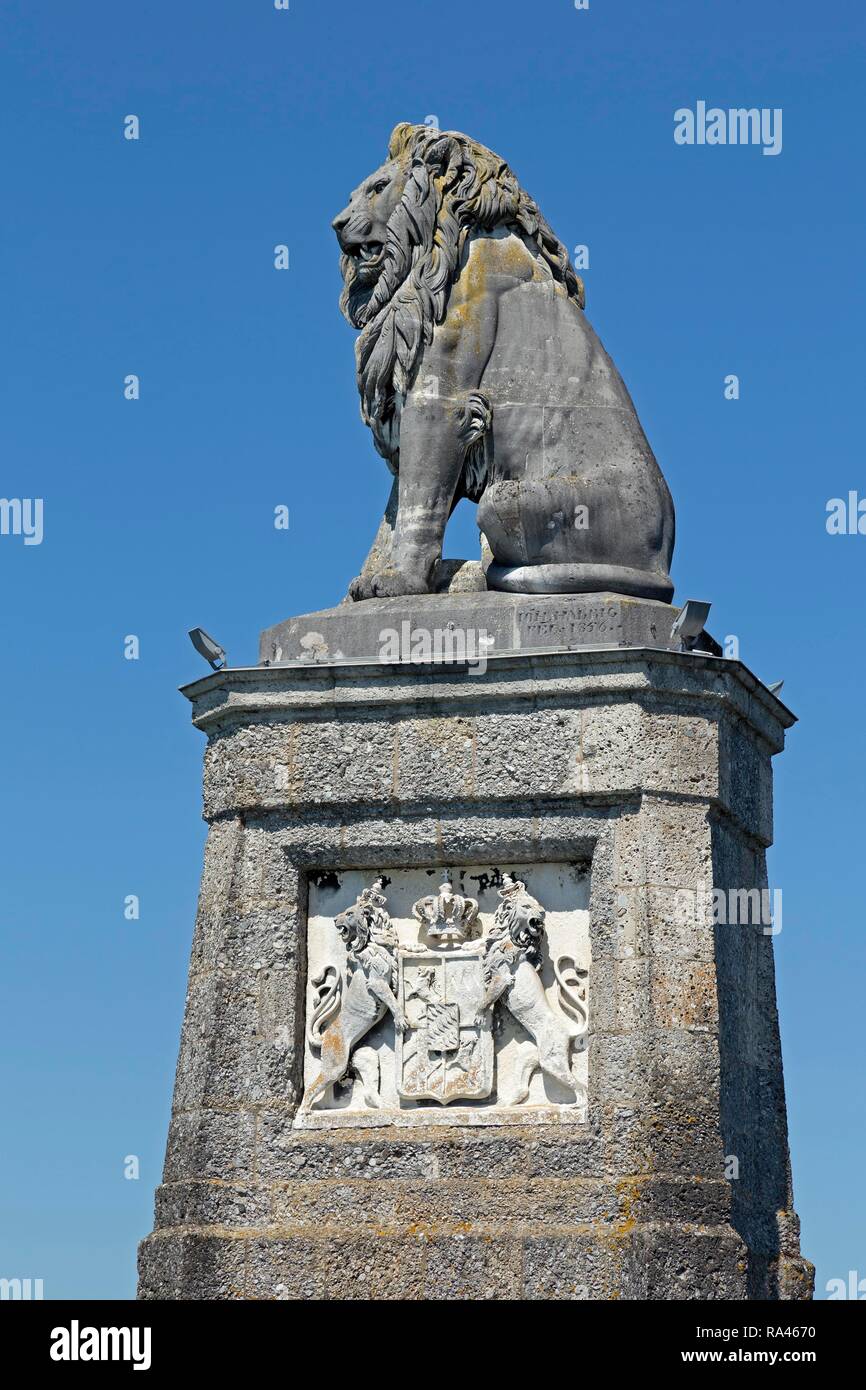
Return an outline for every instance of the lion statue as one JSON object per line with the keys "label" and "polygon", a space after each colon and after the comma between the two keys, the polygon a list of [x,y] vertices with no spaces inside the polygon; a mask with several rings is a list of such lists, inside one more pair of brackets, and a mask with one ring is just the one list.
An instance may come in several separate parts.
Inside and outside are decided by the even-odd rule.
{"label": "lion statue", "polygon": [[427,593],[443,587],[442,543],[448,518],[461,497],[476,500],[489,588],[521,593],[613,592],[669,600],[674,590],[668,574],[674,539],[673,503],[625,385],[583,313],[584,292],[566,251],[504,160],[463,134],[403,123],[394,128],[386,162],[363,180],[333,224],[341,248],[342,312],[359,333],[355,352],[362,416],[395,477],[386,515],[365,566],[349,591],[353,599]]}

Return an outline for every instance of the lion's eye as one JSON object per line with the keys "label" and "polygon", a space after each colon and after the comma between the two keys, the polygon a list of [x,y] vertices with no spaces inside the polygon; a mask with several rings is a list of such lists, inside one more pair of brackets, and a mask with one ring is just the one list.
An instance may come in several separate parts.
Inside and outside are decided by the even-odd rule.
{"label": "lion's eye", "polygon": [[372,195],[376,195],[384,191],[388,186],[388,180],[381,180],[369,190]]}

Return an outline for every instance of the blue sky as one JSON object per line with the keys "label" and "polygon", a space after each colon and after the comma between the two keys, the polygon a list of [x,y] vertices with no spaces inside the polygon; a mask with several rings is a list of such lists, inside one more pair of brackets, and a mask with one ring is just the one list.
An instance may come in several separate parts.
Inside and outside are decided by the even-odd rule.
{"label": "blue sky", "polygon": [[[741,657],[764,680],[785,679],[784,697],[801,718],[776,766],[776,836],[769,881],[784,892],[784,927],[776,947],[796,1200],[818,1283],[866,1269],[863,1167],[863,618],[866,536],[828,536],[826,501],[866,487],[862,435],[864,13],[855,2],[793,0],[596,0],[582,13],[568,0],[339,4],[296,0],[282,13],[268,0],[114,1],[4,0],[0,68],[4,185],[0,496],[44,498],[44,543],[0,535],[3,767],[2,881],[0,1275],[44,1278],[46,1297],[132,1297],[136,1241],[149,1231],[163,1154],[204,834],[199,817],[202,742],[175,687],[204,672],[185,632],[198,623],[215,633],[237,665],[255,662],[259,628],[338,601],[361,563],[389,489],[386,474],[359,419],[350,330],[338,314],[338,256],[329,223],[359,179],[382,160],[392,125],[433,115],[504,154],[567,246],[588,244],[587,313],[624,375],[677,504],[676,595],[712,600],[711,630],[739,637]],[[675,145],[673,111],[697,104],[783,108],[783,150]],[[449,553],[475,554],[477,531],[468,505],[453,520]],[[273,270],[274,244],[290,245],[290,271]],[[126,374],[140,375],[141,400],[123,399]],[[125,115],[141,118],[140,141],[123,140]],[[124,920],[124,897],[140,896],[140,921]],[[277,504],[291,508],[288,533],[271,525]],[[724,377],[740,376],[740,400],[724,400]],[[123,1179],[127,1154],[140,1156],[140,1180]],[[124,660],[126,635],[140,638],[140,660]]]}

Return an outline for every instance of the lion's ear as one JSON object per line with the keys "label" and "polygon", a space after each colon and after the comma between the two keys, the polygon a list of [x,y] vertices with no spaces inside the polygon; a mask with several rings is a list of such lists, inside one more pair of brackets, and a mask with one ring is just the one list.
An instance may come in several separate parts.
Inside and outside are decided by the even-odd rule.
{"label": "lion's ear", "polygon": [[424,148],[423,159],[425,164],[441,173],[453,163],[460,163],[462,153],[459,143],[451,135],[442,133]]}
{"label": "lion's ear", "polygon": [[390,160],[401,160],[408,156],[419,159],[436,174],[442,174],[451,166],[458,166],[462,163],[463,153],[460,141],[453,134],[439,131],[434,127],[403,122],[395,126],[390,138],[388,156]]}
{"label": "lion's ear", "polygon": [[388,153],[389,159],[394,160],[399,159],[413,143],[418,128],[409,122],[402,122],[395,126],[390,136]]}

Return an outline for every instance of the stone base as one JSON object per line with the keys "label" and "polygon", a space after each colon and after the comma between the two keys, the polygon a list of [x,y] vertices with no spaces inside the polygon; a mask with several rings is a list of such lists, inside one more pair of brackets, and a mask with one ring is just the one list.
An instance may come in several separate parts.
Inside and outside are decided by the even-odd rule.
{"label": "stone base", "polygon": [[[411,648],[416,634],[439,634],[438,660],[443,648],[460,656],[470,642],[470,656],[495,656],[524,651],[575,649],[585,647],[624,647],[680,650],[680,643],[670,633],[681,609],[669,603],[608,593],[552,594],[507,593],[490,590],[366,600],[292,618],[263,631],[260,643],[260,662],[265,665],[307,662],[379,661],[385,659],[391,633],[396,633],[405,649],[403,659],[414,659]],[[705,632],[697,647],[721,656],[721,648]],[[455,636],[451,645],[446,647],[449,628]]]}
{"label": "stone base", "polygon": [[[695,904],[699,892],[767,887],[764,852],[772,837],[771,759],[793,717],[742,665],[713,656],[613,647],[491,657],[484,670],[365,663],[285,665],[212,674],[188,688],[196,725],[207,733],[204,812],[210,824],[163,1184],[158,1193],[155,1231],[141,1247],[140,1298],[754,1299],[810,1297],[812,1268],[801,1259],[790,1185],[784,1092],[774,989],[773,940],[760,923],[716,927]],[[426,1124],[359,1124],[293,1128],[303,1088],[310,885],[396,865],[427,874],[481,863],[501,867],[567,864],[585,869],[590,955],[586,1114],[504,1116],[504,1124],[450,1123],[447,1108]],[[654,606],[618,600],[621,622]]]}
{"label": "stone base", "polygon": [[[440,1130],[426,1138],[369,1131],[325,1136],[307,1131],[278,1146],[266,1171],[245,1185],[208,1181],[171,1183],[159,1190],[157,1230],[140,1248],[140,1299],[423,1299],[692,1300],[809,1299],[812,1268],[795,1253],[761,1253],[749,1247],[731,1224],[730,1184],[676,1173],[651,1177],[640,1154],[643,1124],[623,1114],[614,1121],[609,1154],[600,1129],[538,1132],[532,1127],[506,1134]],[[631,1177],[595,1176],[607,1166],[618,1169],[631,1158]],[[784,1239],[797,1243],[794,1229]]]}

